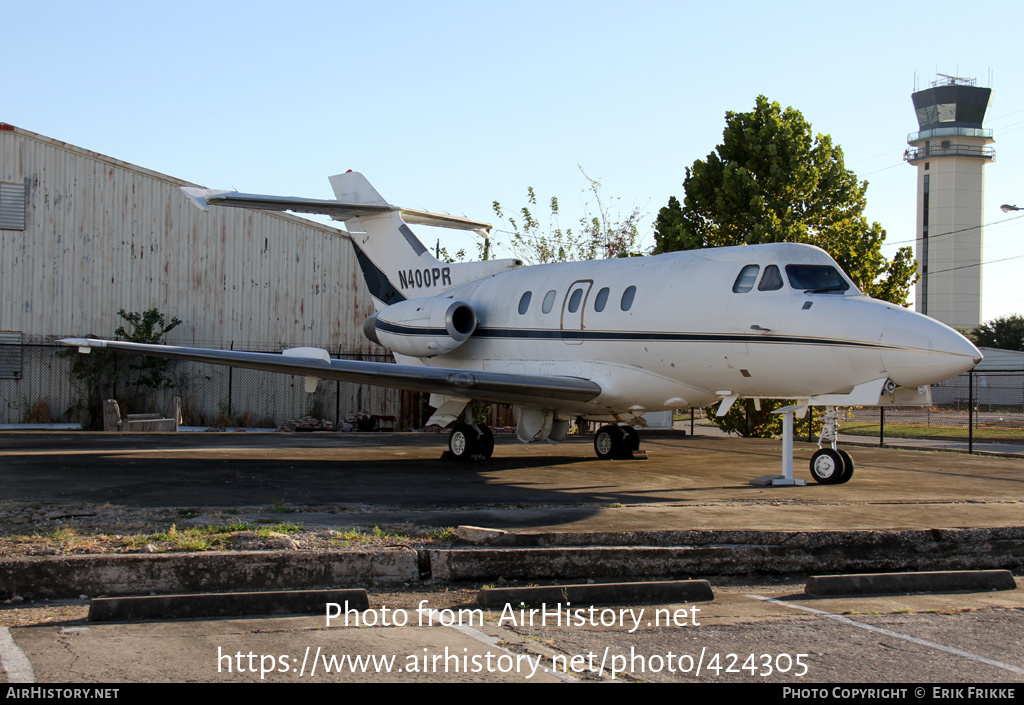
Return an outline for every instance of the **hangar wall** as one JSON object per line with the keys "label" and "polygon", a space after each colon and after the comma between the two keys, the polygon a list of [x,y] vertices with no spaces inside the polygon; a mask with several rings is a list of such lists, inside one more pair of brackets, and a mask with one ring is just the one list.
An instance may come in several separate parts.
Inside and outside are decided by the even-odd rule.
{"label": "hangar wall", "polygon": [[[176,316],[184,322],[167,336],[167,343],[276,352],[292,346],[321,346],[336,356],[379,358],[385,351],[366,340],[361,331],[362,322],[374,310],[352,250],[338,230],[291,215],[226,208],[198,211],[178,188],[193,184],[0,122],[0,189],[4,214],[18,216],[18,199],[23,197],[24,221],[0,218],[0,328],[7,342],[46,346],[59,337],[91,335],[109,338],[122,322],[116,311],[142,311],[156,307],[169,318]],[[54,395],[53,382],[42,379],[60,362],[23,354],[21,375],[0,380],[0,423],[17,422],[8,417],[33,405],[36,399]],[[269,375],[259,384],[265,397],[282,408],[252,414],[287,418],[306,413],[301,380],[284,375]],[[399,393],[391,391],[371,413],[395,413]],[[63,416],[72,399],[49,400],[55,417]],[[357,390],[345,394],[345,405],[372,394]],[[210,399],[203,405],[224,408],[225,401]],[[206,376],[220,376],[223,371],[209,371]]]}

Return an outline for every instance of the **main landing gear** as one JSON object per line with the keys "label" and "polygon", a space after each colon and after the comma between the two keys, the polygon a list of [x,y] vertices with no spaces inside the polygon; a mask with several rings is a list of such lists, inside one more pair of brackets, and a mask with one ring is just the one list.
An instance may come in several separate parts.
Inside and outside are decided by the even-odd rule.
{"label": "main landing gear", "polygon": [[640,438],[638,432],[633,428],[628,426],[606,425],[599,429],[595,435],[594,446],[597,456],[602,459],[630,459],[646,456],[639,455]]}
{"label": "main landing gear", "polygon": [[[850,480],[854,471],[854,461],[848,452],[836,448],[838,433],[838,425],[839,413],[835,407],[827,407],[824,422],[819,438],[819,449],[813,455],[810,462],[810,472],[815,481],[821,484],[842,484]],[[822,447],[824,443],[829,443],[831,447]]]}
{"label": "main landing gear", "polygon": [[492,432],[486,425],[478,424],[457,423],[449,434],[449,449],[446,454],[450,459],[464,461],[482,461],[487,460],[491,457],[494,447],[494,440]]}
{"label": "main landing gear", "polygon": [[[444,459],[462,461],[485,461],[491,457],[494,447],[494,440],[492,432],[486,425],[461,422],[452,427],[449,437],[448,450],[442,455]],[[639,450],[640,440],[638,432],[633,427],[613,425],[607,425],[600,428],[594,437],[594,447],[598,457],[602,459],[646,459],[646,454]]]}

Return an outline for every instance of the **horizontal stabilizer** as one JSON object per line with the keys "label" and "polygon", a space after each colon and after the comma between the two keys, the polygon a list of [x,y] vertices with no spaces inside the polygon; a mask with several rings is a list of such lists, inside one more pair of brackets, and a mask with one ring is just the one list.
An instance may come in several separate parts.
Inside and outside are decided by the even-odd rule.
{"label": "horizontal stabilizer", "polygon": [[388,205],[342,203],[337,201],[251,194],[228,191],[190,187],[182,187],[182,191],[189,197],[196,206],[203,210],[208,210],[208,205],[214,205],[276,211],[289,211],[299,213],[330,215],[339,218],[374,215],[399,210],[397,207]]}
{"label": "horizontal stabilizer", "polygon": [[384,203],[349,203],[332,200],[311,199],[240,193],[234,191],[188,187],[181,188],[195,206],[207,212],[210,205],[277,211],[288,211],[296,213],[328,215],[342,221],[355,217],[365,217],[399,211],[404,222],[414,225],[422,225],[486,233],[492,228],[491,224],[478,222],[455,216],[401,208]]}

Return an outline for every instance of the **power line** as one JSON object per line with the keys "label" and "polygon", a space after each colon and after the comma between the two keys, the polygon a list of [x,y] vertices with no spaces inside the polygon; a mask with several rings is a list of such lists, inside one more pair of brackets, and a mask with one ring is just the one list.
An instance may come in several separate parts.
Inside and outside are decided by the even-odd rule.
{"label": "power line", "polygon": [[[1024,215],[1020,215],[995,221],[977,226],[973,226],[943,233],[939,233],[934,235],[929,235],[929,241],[942,237],[971,231],[1006,223],[1018,219],[1024,218]],[[916,242],[919,238],[916,237],[912,239],[897,241],[886,241],[884,245],[898,245]]]}
{"label": "power line", "polygon": [[928,275],[940,273],[981,266],[988,264],[992,264],[1021,258],[1024,258],[1024,255],[1019,255],[988,261],[975,263],[939,270],[929,270]]}

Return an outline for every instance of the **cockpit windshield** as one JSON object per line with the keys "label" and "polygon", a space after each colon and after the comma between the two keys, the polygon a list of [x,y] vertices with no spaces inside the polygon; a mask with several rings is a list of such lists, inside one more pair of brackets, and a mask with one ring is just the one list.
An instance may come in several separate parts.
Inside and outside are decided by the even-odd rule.
{"label": "cockpit windshield", "polygon": [[786,265],[785,269],[790,283],[794,289],[802,290],[806,293],[841,293],[846,291],[850,288],[849,284],[838,271],[835,267],[827,265]]}

